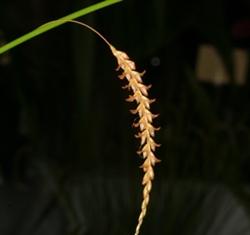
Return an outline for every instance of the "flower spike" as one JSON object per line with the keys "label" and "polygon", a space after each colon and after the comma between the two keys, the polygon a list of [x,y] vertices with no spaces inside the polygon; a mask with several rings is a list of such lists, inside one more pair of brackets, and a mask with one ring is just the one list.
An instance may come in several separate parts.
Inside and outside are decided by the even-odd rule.
{"label": "flower spike", "polygon": [[150,104],[156,100],[154,99],[148,99],[148,91],[152,85],[146,86],[144,85],[141,77],[144,75],[145,71],[141,73],[135,71],[136,69],[135,63],[131,61],[127,54],[124,52],[116,50],[111,44],[110,46],[111,50],[113,54],[117,59],[118,65],[118,71],[121,67],[123,71],[122,75],[117,76],[121,79],[127,78],[128,84],[122,87],[124,89],[128,89],[133,91],[133,95],[129,95],[126,101],[131,102],[136,101],[137,105],[136,109],[129,111],[133,114],[138,113],[139,117],[139,121],[133,124],[134,127],[140,127],[140,132],[134,137],[141,138],[141,144],[140,148],[137,152],[145,160],[141,167],[145,173],[142,181],[142,185],[144,185],[143,194],[143,199],[141,207],[141,212],[139,216],[138,223],[136,228],[135,235],[138,235],[144,218],[146,214],[147,207],[149,202],[149,195],[152,188],[152,181],[154,178],[154,172],[153,167],[156,163],[161,161],[156,158],[154,154],[155,148],[161,146],[155,143],[152,137],[154,137],[154,132],[161,128],[155,128],[152,124],[152,120],[159,115],[152,114],[150,110]]}
{"label": "flower spike", "polygon": [[140,148],[137,152],[145,160],[141,167],[145,173],[142,181],[142,185],[144,185],[143,194],[143,199],[141,207],[141,212],[139,216],[138,223],[136,228],[135,235],[139,234],[141,225],[146,214],[147,207],[149,202],[149,195],[152,188],[152,181],[154,178],[154,174],[153,167],[156,163],[161,161],[156,158],[154,154],[155,148],[161,146],[155,143],[152,137],[154,137],[154,132],[160,129],[153,127],[152,122],[153,119],[159,115],[152,114],[150,110],[150,104],[156,100],[154,99],[151,100],[147,98],[149,90],[151,86],[146,86],[144,85],[141,77],[144,75],[145,71],[141,73],[137,72],[135,64],[128,56],[125,52],[119,51],[114,48],[105,37],[104,37],[96,30],[90,26],[84,23],[78,21],[72,20],[57,20],[49,22],[50,23],[61,21],[66,22],[70,22],[81,25],[89,29],[98,35],[110,48],[113,54],[116,58],[118,63],[117,71],[121,69],[124,71],[118,78],[122,79],[126,78],[128,80],[128,84],[122,87],[124,89],[128,89],[133,91],[133,95],[130,95],[126,100],[130,102],[136,101],[138,107],[134,110],[129,110],[134,114],[138,113],[139,117],[138,123],[134,123],[133,126],[140,127],[140,132],[134,137],[141,138],[141,144]]}

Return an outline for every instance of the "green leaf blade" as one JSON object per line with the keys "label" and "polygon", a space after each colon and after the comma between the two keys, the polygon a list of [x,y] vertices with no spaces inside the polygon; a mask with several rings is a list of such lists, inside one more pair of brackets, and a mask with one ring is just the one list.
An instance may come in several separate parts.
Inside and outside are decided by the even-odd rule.
{"label": "green leaf blade", "polygon": [[108,0],[110,1],[105,0],[105,1],[95,4],[75,12],[71,14],[61,18],[57,21],[49,24],[46,24],[42,27],[40,27],[8,43],[1,47],[0,48],[0,54],[1,54],[25,42],[45,32],[50,30],[63,24],[68,20],[72,20],[93,12],[103,8],[122,1],[123,0]]}

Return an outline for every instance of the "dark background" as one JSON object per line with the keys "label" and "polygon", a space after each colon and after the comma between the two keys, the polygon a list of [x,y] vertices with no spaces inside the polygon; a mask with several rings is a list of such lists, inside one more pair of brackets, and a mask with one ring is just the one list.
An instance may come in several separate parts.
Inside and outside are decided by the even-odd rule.
{"label": "dark background", "polygon": [[[136,117],[128,112],[136,106],[125,101],[129,93],[120,87],[126,83],[117,78],[116,61],[103,41],[91,31],[78,25],[67,23],[25,43],[0,56],[0,184],[0,235],[110,234],[133,234],[140,210],[142,169],[137,168],[144,162],[136,153],[140,142],[133,136],[139,131],[131,126]],[[142,227],[142,234],[195,235],[250,235],[250,196],[249,192],[250,172],[250,94],[249,65],[245,83],[241,86],[235,85],[231,50],[241,48],[249,54],[250,42],[250,0],[212,1],[150,0],[146,1],[124,0],[124,1],[78,19],[91,25],[101,33],[119,50],[125,51],[136,63],[138,71],[147,71],[143,78],[145,83],[153,85],[149,92],[150,98],[157,98],[152,107],[152,112],[161,114],[155,121],[155,126],[161,126],[161,131],[156,133],[156,141],[162,144],[157,150],[155,155],[163,161],[156,165],[151,199],[147,215]],[[93,0],[63,0],[59,1],[31,0],[22,1],[0,0],[0,44],[11,41],[49,21],[54,20],[97,2]],[[202,44],[210,44],[216,48],[231,78],[229,84],[221,85],[202,82],[195,75],[198,49]],[[161,63],[154,67],[150,61],[156,56]]]}

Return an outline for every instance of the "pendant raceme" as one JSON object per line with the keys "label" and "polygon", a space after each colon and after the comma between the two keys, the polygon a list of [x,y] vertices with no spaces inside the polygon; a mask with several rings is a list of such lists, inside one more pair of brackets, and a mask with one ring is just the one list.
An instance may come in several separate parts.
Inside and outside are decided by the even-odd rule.
{"label": "pendant raceme", "polygon": [[154,178],[154,172],[153,167],[156,163],[161,161],[156,158],[154,154],[155,148],[161,146],[155,143],[153,138],[156,131],[161,128],[156,128],[152,125],[153,119],[158,116],[151,113],[150,108],[151,103],[152,103],[156,100],[147,98],[148,94],[147,90],[152,86],[146,86],[144,85],[141,77],[143,76],[145,72],[141,73],[136,71],[136,67],[134,62],[130,60],[126,53],[121,51],[116,50],[108,41],[105,37],[104,37],[96,30],[90,26],[84,23],[78,21],[72,20],[55,20],[57,21],[52,21],[47,24],[58,22],[70,22],[81,25],[89,29],[98,35],[110,48],[114,56],[117,58],[118,66],[117,70],[122,69],[123,73],[119,76],[120,80],[125,78],[128,80],[128,84],[123,87],[124,89],[128,88],[129,90],[132,89],[134,95],[130,95],[126,100],[130,102],[136,101],[138,107],[134,110],[130,110],[132,114],[139,114],[139,122],[132,124],[136,127],[140,127],[140,131],[135,137],[141,139],[141,143],[140,150],[136,152],[143,157],[141,158],[145,159],[141,167],[145,173],[142,182],[144,186],[143,193],[143,199],[141,207],[141,212],[139,216],[138,223],[136,228],[135,235],[138,235],[144,218],[146,214],[147,207],[149,202],[149,195],[152,188],[152,181]]}
{"label": "pendant raceme", "polygon": [[136,152],[141,155],[145,160],[141,167],[145,173],[142,182],[144,186],[143,195],[143,201],[141,207],[141,212],[139,216],[138,223],[136,228],[135,235],[138,235],[144,218],[146,214],[147,207],[149,202],[149,195],[152,188],[152,181],[154,178],[154,172],[153,167],[156,163],[161,161],[156,158],[154,154],[155,148],[161,146],[155,143],[153,138],[155,134],[155,131],[161,128],[155,128],[152,124],[154,118],[158,116],[151,113],[150,110],[150,104],[156,100],[154,99],[148,99],[148,94],[147,90],[152,86],[146,86],[144,85],[141,77],[144,75],[145,71],[142,73],[137,72],[135,64],[128,56],[125,52],[119,51],[110,45],[111,50],[114,56],[117,58],[118,66],[117,70],[122,69],[123,73],[118,77],[121,79],[127,78],[128,82],[129,83],[121,88],[128,89],[132,89],[134,95],[130,95],[125,101],[131,102],[136,101],[137,105],[136,109],[131,111],[132,114],[139,114],[139,122],[132,124],[136,127],[140,127],[140,131],[135,137],[141,139],[141,145],[140,150]]}

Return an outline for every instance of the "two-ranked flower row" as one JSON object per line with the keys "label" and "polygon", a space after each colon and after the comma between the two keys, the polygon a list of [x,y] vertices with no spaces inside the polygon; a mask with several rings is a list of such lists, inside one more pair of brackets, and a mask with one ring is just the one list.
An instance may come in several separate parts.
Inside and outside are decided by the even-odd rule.
{"label": "two-ranked flower row", "polygon": [[112,45],[111,47],[112,52],[117,59],[118,63],[117,71],[121,68],[123,69],[123,73],[118,77],[124,80],[125,76],[129,83],[121,88],[127,89],[125,88],[132,89],[134,95],[130,95],[126,100],[130,102],[136,101],[137,105],[136,109],[130,111],[134,114],[138,113],[139,117],[139,121],[133,125],[140,128],[140,132],[134,137],[141,138],[141,145],[140,150],[136,152],[141,155],[145,160],[141,167],[145,173],[142,182],[144,186],[143,193],[143,201],[141,207],[141,212],[139,216],[138,223],[136,228],[135,235],[138,235],[144,218],[147,210],[147,206],[149,202],[149,198],[150,192],[152,188],[152,181],[154,178],[154,174],[153,167],[155,163],[161,161],[156,158],[154,154],[155,148],[159,146],[159,144],[156,144],[153,139],[155,131],[161,128],[155,128],[152,124],[153,119],[159,115],[155,115],[150,112],[150,104],[156,100],[152,99],[153,100],[148,99],[148,94],[147,90],[152,86],[145,86],[142,81],[141,77],[144,75],[145,71],[142,73],[135,71],[136,67],[134,62],[130,60],[126,53],[121,51],[117,51]]}
{"label": "two-ranked flower row", "polygon": [[[143,158],[146,159],[142,167],[144,169],[145,173],[150,165],[154,165],[155,163],[161,161],[154,156],[153,151],[155,151],[155,147],[158,147],[159,145],[155,143],[153,139],[155,130],[161,129],[153,127],[152,122],[153,118],[157,117],[159,115],[155,115],[150,112],[150,104],[156,100],[154,99],[150,100],[147,96],[148,96],[147,90],[152,86],[145,86],[142,82],[141,77],[144,75],[145,71],[142,73],[135,71],[136,67],[134,62],[129,59],[128,55],[124,52],[115,50],[111,50],[117,59],[119,67],[117,69],[121,68],[124,70],[123,74],[119,76],[120,80],[126,78],[130,84],[123,86],[124,89],[128,88],[133,90],[133,95],[130,95],[126,101],[132,102],[135,100],[138,105],[136,109],[130,111],[134,114],[138,113],[140,119],[139,119],[138,123],[133,124],[136,127],[140,126],[140,132],[136,136],[137,138],[141,138],[141,144],[142,148],[137,153],[142,154]],[[150,177],[152,181],[153,178]]]}

